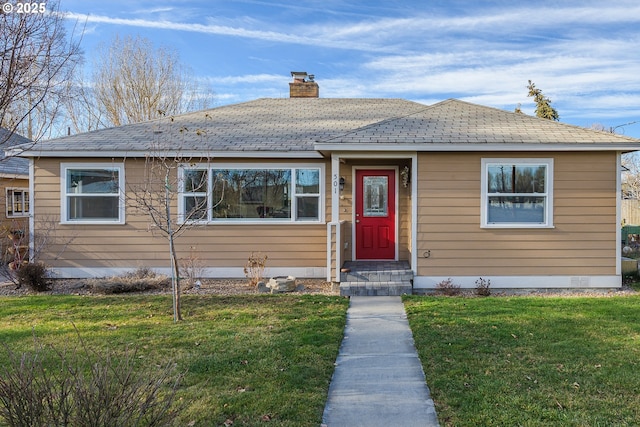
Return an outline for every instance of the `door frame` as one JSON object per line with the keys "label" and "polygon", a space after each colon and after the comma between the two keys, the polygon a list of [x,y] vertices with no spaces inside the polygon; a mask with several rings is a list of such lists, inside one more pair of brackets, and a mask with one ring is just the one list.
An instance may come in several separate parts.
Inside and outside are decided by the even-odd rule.
{"label": "door frame", "polygon": [[356,170],[386,170],[393,171],[395,178],[395,185],[393,189],[395,193],[395,202],[393,208],[395,210],[394,221],[394,261],[398,261],[399,247],[399,238],[398,234],[399,230],[399,181],[398,177],[399,173],[399,166],[389,165],[376,165],[374,166],[358,165],[352,167],[352,175],[351,179],[352,185],[352,239],[352,254],[351,259],[356,261],[359,260],[356,256],[356,206],[357,198],[356,193],[357,189],[356,180]]}

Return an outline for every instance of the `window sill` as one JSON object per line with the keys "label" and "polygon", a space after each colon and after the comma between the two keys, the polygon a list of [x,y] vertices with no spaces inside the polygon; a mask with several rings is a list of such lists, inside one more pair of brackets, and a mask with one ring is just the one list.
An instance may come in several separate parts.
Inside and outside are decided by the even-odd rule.
{"label": "window sill", "polygon": [[309,221],[295,221],[263,220],[258,221],[242,220],[218,220],[216,221],[195,221],[187,224],[190,225],[199,226],[232,225],[270,226],[277,225],[287,226],[292,225],[324,225],[326,222],[317,220]]}
{"label": "window sill", "polygon": [[60,224],[67,225],[124,225],[127,224],[123,221],[88,221],[84,220],[80,221],[71,221],[65,220],[67,221],[61,221]]}
{"label": "window sill", "polygon": [[484,229],[554,229],[555,227],[554,225],[540,224],[484,224],[479,228]]}

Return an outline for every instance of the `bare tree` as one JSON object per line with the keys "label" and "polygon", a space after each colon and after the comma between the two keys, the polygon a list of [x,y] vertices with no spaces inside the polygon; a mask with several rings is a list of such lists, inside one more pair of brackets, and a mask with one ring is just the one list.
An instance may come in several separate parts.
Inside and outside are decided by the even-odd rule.
{"label": "bare tree", "polygon": [[93,85],[85,77],[81,72],[75,73],[74,79],[67,82],[68,92],[68,96],[65,103],[65,114],[67,121],[68,132],[79,133],[88,132],[109,126],[102,111],[97,104],[93,92]]}
{"label": "bare tree", "polygon": [[208,107],[209,93],[199,88],[189,70],[180,64],[176,53],[166,48],[155,49],[149,39],[128,36],[122,37],[117,36],[108,48],[103,47],[94,66],[92,96],[106,123],[115,126],[155,119],[159,111],[171,115]]}
{"label": "bare tree", "polygon": [[[81,56],[80,39],[74,30],[68,38],[65,26],[64,15],[59,11],[59,0],[42,1],[45,7],[36,13],[0,13],[0,100],[0,126],[7,128],[11,133],[18,132],[32,140],[37,140],[47,134],[59,117],[59,108],[66,93],[66,81],[70,79]],[[5,143],[6,139],[0,140],[0,144]]]}
{"label": "bare tree", "polygon": [[624,199],[640,200],[640,152],[632,152],[622,155],[622,165],[624,169],[624,172],[622,176],[622,195]]}
{"label": "bare tree", "polygon": [[[208,217],[208,212],[219,204],[223,196],[216,203],[210,202],[214,194],[211,187],[223,187],[224,183],[216,183],[209,178],[209,169],[197,168],[191,169],[188,165],[192,165],[206,160],[206,156],[196,158],[181,152],[181,138],[188,132],[194,132],[199,136],[204,137],[204,131],[200,130],[175,129],[173,117],[169,117],[167,122],[162,123],[167,127],[154,133],[154,140],[150,151],[145,160],[142,182],[128,184],[127,196],[130,204],[138,211],[149,216],[151,223],[151,230],[158,233],[167,240],[171,272],[174,322],[182,320],[180,299],[181,291],[179,260],[176,251],[176,240],[187,230],[196,226]],[[186,197],[183,203],[183,212],[177,212],[178,199],[184,191],[201,195]],[[187,165],[186,172],[182,170]]]}

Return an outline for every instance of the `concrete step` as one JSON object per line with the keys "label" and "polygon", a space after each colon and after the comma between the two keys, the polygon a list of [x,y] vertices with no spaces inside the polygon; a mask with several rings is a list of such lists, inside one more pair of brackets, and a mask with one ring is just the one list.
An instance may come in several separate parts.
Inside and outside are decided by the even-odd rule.
{"label": "concrete step", "polygon": [[400,296],[404,294],[412,294],[412,285],[410,281],[362,281],[350,282],[340,282],[340,296]]}
{"label": "concrete step", "polygon": [[409,269],[401,269],[397,270],[372,271],[354,270],[346,272],[341,272],[341,282],[410,282],[413,278],[413,272]]}

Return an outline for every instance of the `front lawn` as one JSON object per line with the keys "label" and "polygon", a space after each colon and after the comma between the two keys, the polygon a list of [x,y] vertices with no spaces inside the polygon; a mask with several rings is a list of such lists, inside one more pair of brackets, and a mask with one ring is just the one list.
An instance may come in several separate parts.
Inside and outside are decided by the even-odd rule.
{"label": "front lawn", "polygon": [[444,426],[637,426],[640,419],[640,297],[519,297],[457,298],[409,296],[404,298],[407,314],[440,422]]}
{"label": "front lawn", "polygon": [[184,372],[185,376],[177,392],[177,402],[183,406],[178,426],[254,426],[267,424],[273,426],[316,426],[320,424],[334,365],[343,336],[348,299],[333,296],[301,295],[184,296],[182,300],[184,321],[175,325],[172,319],[171,297],[167,295],[131,295],[118,297],[38,296],[0,298],[0,363],[6,363],[7,354],[4,343],[14,352],[33,351],[34,337],[60,350],[77,346],[78,338],[95,351],[125,354],[127,348],[136,350],[137,361],[146,368],[176,363],[178,372]]}

